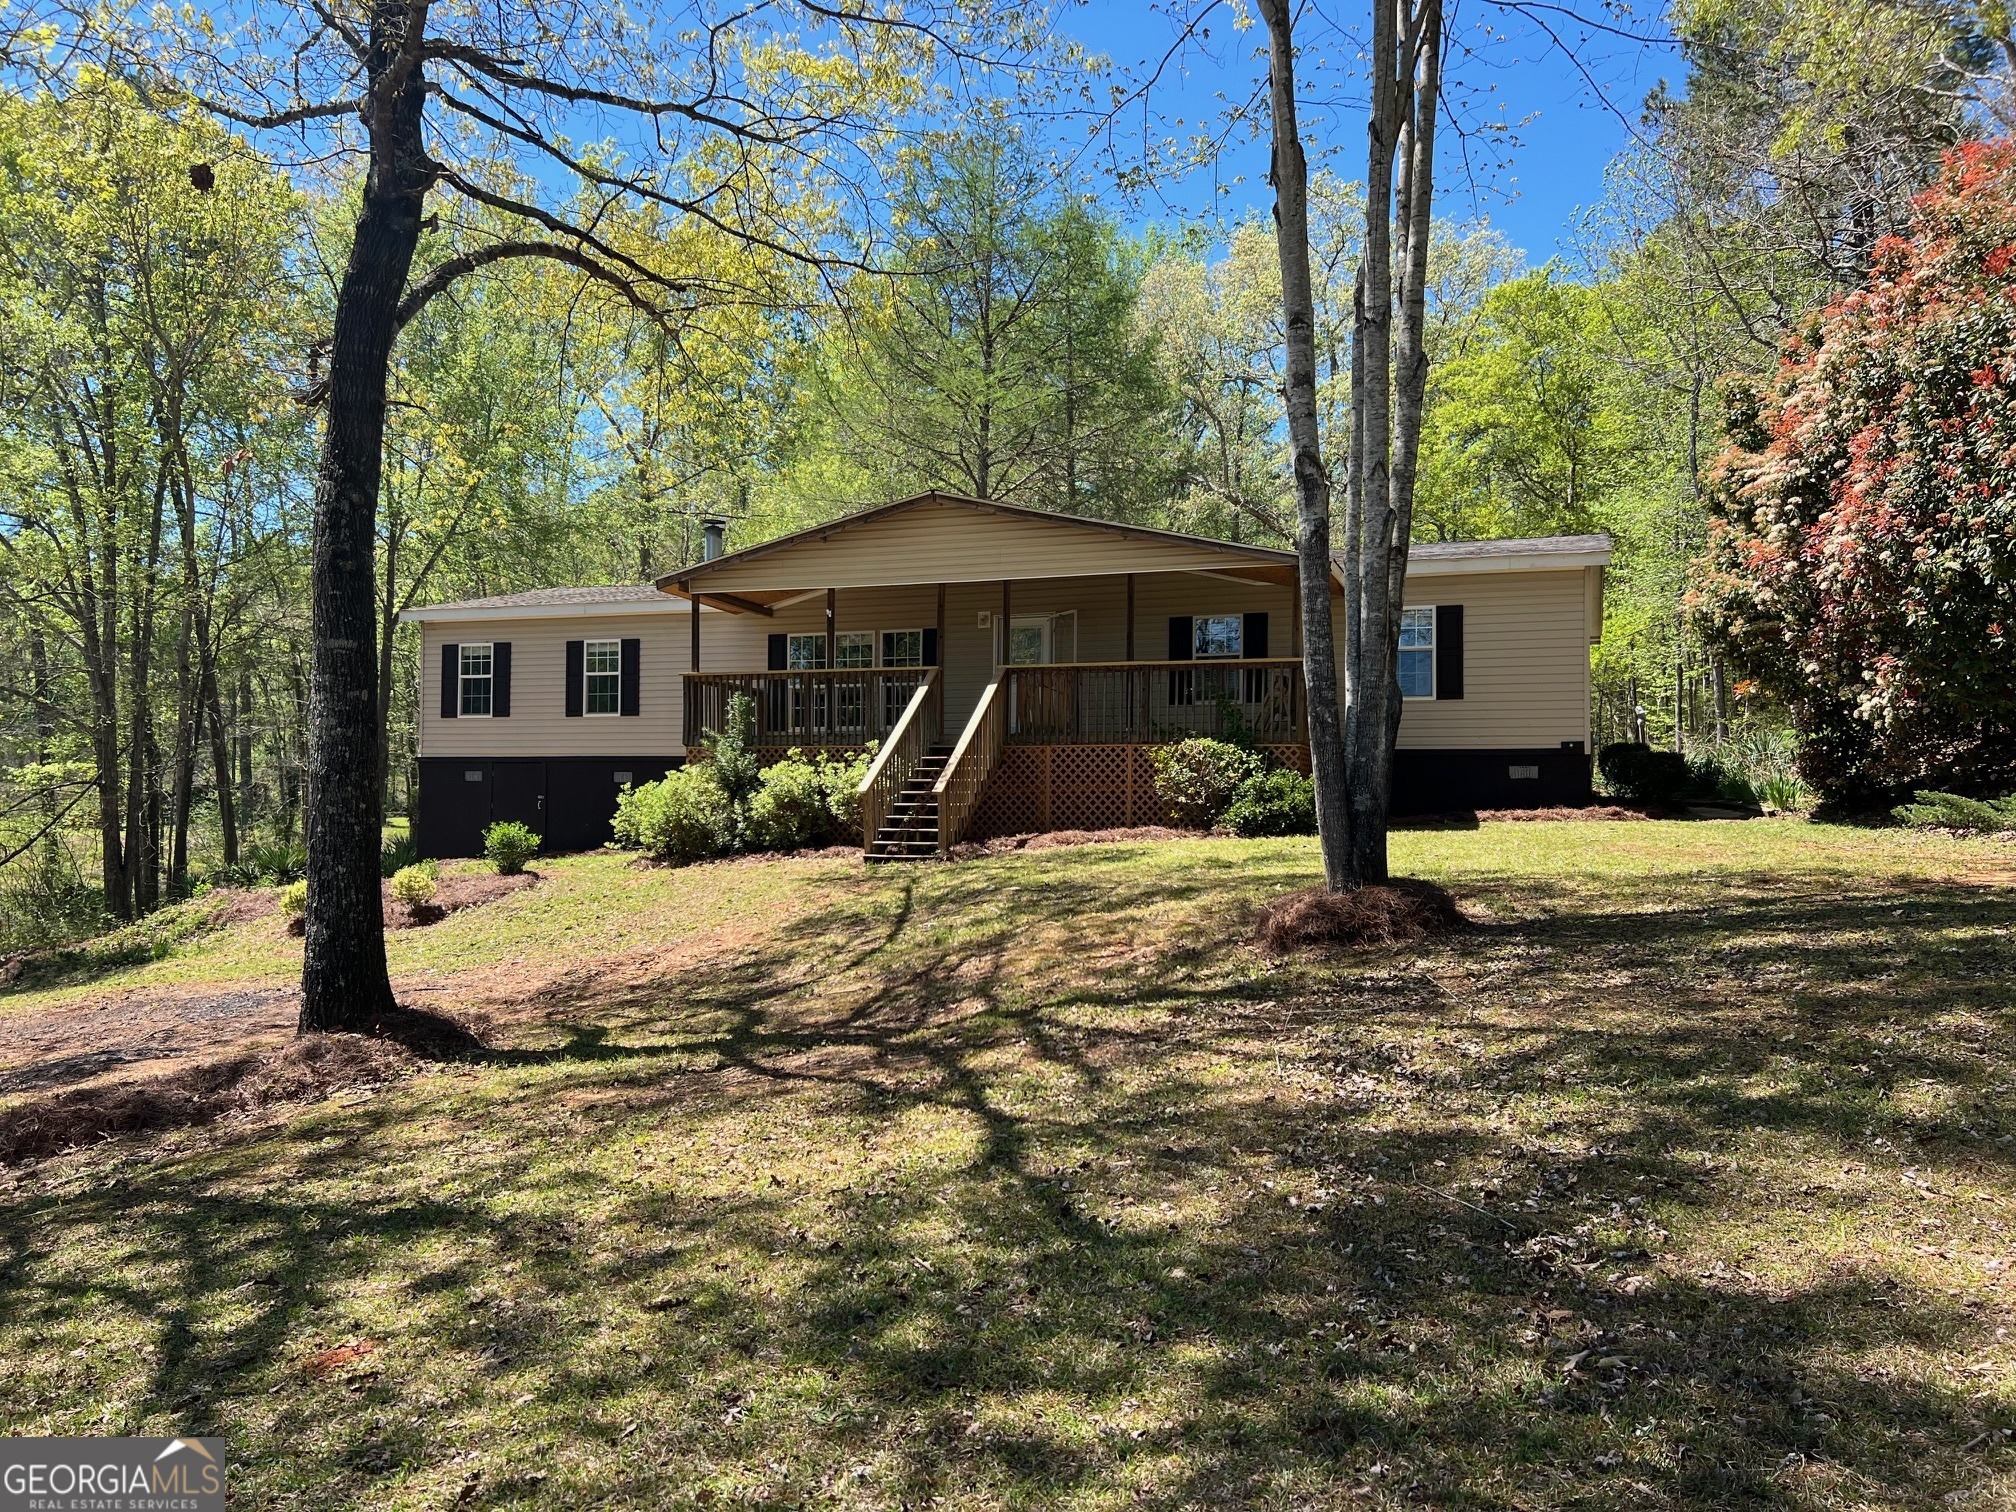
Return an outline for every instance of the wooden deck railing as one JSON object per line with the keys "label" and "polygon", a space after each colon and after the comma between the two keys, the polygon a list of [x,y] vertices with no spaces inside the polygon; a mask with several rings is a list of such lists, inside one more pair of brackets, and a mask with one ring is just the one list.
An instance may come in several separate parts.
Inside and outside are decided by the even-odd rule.
{"label": "wooden deck railing", "polygon": [[901,719],[915,695],[937,669],[922,667],[687,674],[683,679],[686,742],[696,744],[703,731],[722,729],[729,699],[736,693],[748,694],[756,709],[755,743],[762,746],[856,746],[887,737]]}
{"label": "wooden deck railing", "polygon": [[1288,658],[1012,666],[1000,670],[1006,694],[1004,739],[1007,744],[1124,744],[1168,742],[1196,736],[1223,737],[1231,733],[1235,716],[1251,739],[1265,744],[1292,744],[1306,741],[1306,703],[1301,660]]}
{"label": "wooden deck railing", "polygon": [[942,736],[942,687],[936,667],[929,669],[877,754],[861,785],[863,850],[872,850],[874,840],[893,804],[926,751]]}
{"label": "wooden deck railing", "polygon": [[997,680],[986,687],[934,789],[938,810],[938,845],[941,856],[963,837],[1001,755],[1007,722],[1005,680]]}

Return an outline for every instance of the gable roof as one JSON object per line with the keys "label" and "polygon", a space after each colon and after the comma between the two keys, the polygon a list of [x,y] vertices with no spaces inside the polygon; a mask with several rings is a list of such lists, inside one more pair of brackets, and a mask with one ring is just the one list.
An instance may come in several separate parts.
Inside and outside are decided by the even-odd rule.
{"label": "gable roof", "polygon": [[1415,543],[1409,550],[1409,576],[1435,576],[1462,573],[1519,570],[1564,570],[1608,566],[1612,559],[1612,542],[1607,533],[1477,541]]}
{"label": "gable roof", "polygon": [[545,588],[406,609],[398,616],[402,622],[509,617],[513,618],[642,613],[686,613],[690,607],[683,601],[671,599],[650,584],[609,585]]}
{"label": "gable roof", "polygon": [[777,538],[666,574],[656,585],[663,590],[747,613],[811,590],[1177,571],[1224,573],[1284,585],[1293,582],[1297,562],[1294,553],[929,491]]}

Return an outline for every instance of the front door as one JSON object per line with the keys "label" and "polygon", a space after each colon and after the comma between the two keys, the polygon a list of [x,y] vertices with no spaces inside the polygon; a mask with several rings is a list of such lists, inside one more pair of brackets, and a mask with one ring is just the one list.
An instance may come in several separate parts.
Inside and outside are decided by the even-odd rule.
{"label": "front door", "polygon": [[491,799],[491,823],[519,821],[543,838],[547,836],[545,805],[547,765],[542,761],[500,760],[494,763]]}
{"label": "front door", "polygon": [[1007,665],[1043,665],[1053,662],[1054,618],[1050,616],[1024,618],[1018,617],[1012,620],[1008,632]]}

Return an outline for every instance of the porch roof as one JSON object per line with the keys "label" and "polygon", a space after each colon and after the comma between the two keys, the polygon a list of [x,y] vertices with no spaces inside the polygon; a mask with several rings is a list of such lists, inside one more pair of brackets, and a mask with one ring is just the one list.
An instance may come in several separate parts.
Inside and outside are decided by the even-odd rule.
{"label": "porch roof", "polygon": [[897,501],[683,568],[656,581],[660,591],[738,612],[764,612],[777,603],[823,589],[1062,578],[1160,572],[1198,572],[1282,586],[1296,582],[1296,556],[1291,552],[930,492]]}

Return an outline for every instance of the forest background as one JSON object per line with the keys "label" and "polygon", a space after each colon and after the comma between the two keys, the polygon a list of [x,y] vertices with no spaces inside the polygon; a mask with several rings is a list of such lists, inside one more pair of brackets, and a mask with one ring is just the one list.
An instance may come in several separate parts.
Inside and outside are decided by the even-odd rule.
{"label": "forest background", "polygon": [[[888,147],[873,208],[842,192],[770,208],[816,236],[851,215],[872,214],[890,255],[855,272],[753,245],[697,218],[583,204],[611,246],[638,247],[706,298],[670,330],[597,281],[548,262],[500,262],[425,305],[399,339],[378,531],[385,783],[395,813],[412,794],[417,638],[396,616],[411,605],[563,584],[646,581],[698,556],[702,520],[722,518],[736,547],[924,488],[1246,541],[1288,545],[1294,510],[1282,441],[1280,289],[1273,228],[1264,217],[1158,213],[1142,171],[1083,148],[1085,111],[1063,97],[1037,108],[961,106]],[[355,189],[323,164],[284,160],[204,112],[101,74],[56,98],[25,85],[0,98],[0,887],[0,951],[60,941],[254,866],[276,876],[292,867],[305,809],[307,544],[319,411],[311,404]],[[1598,742],[1636,738],[1695,751],[1774,736],[1782,714],[1719,660],[1690,599],[1711,513],[1700,480],[1723,443],[1724,396],[1774,370],[1784,338],[1866,274],[1955,145],[2002,129],[1987,87],[2008,69],[2007,20],[1968,5],[1682,2],[1635,33],[1671,43],[1674,81],[1628,102],[1629,144],[1567,250],[1538,267],[1459,195],[1435,234],[1417,539],[1464,539],[1606,530],[1618,545],[1594,667]],[[1327,436],[1343,436],[1360,206],[1357,187],[1326,170],[1311,196]],[[493,236],[467,209],[427,229],[430,265]],[[1466,143],[1502,151],[1509,127],[1457,99],[1450,117]],[[1097,80],[1108,67],[1065,46],[1055,64]]]}

